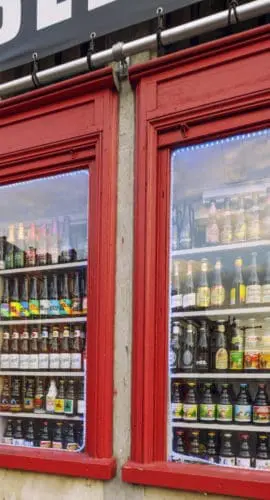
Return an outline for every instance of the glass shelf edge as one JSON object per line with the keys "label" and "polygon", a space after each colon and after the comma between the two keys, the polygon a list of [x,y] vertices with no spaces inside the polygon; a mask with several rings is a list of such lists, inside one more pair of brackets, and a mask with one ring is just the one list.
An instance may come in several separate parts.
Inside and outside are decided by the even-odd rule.
{"label": "glass shelf edge", "polygon": [[223,316],[246,315],[270,313],[270,306],[260,306],[256,307],[253,306],[249,307],[237,308],[215,309],[200,310],[190,311],[183,311],[175,313],[171,313],[170,318],[181,318],[202,317],[215,317],[219,316],[219,317]]}
{"label": "glass shelf edge", "polygon": [[19,268],[0,270],[0,276],[3,275],[1,276],[12,274],[17,274],[35,272],[50,271],[55,270],[70,269],[78,267],[86,267],[87,265],[87,261],[79,261],[77,262],[66,263],[60,264],[46,265],[42,266],[38,266]]}
{"label": "glass shelf edge", "polygon": [[42,414],[23,412],[14,413],[12,412],[0,412],[0,417],[9,417],[22,418],[41,419],[48,420],[46,419],[61,420],[82,421],[84,419],[79,416],[70,416],[62,415],[48,414],[46,413]]}
{"label": "glass shelf edge", "polygon": [[227,372],[219,373],[190,373],[180,372],[178,373],[170,374],[170,378],[173,379],[181,378],[186,379],[223,379],[260,379],[270,379],[270,373],[263,373],[265,372],[257,373],[225,373]]}
{"label": "glass shelf edge", "polygon": [[224,430],[225,431],[230,431],[228,430],[243,432],[243,431],[250,432],[266,432],[270,433],[270,425],[265,425],[257,426],[253,425],[229,424],[207,423],[193,422],[184,422],[180,421],[171,423],[172,428],[185,428],[206,430],[210,429],[220,431]]}
{"label": "glass shelf edge", "polygon": [[224,251],[250,249],[262,246],[270,246],[270,240],[256,240],[258,241],[236,243],[225,245],[220,245],[208,247],[202,247],[187,249],[171,251],[171,257],[174,258],[182,256],[199,254],[206,253],[211,253]]}
{"label": "glass shelf edge", "polygon": [[63,371],[64,372],[58,371],[53,372],[47,371],[17,371],[5,370],[1,371],[0,369],[0,377],[3,376],[15,376],[28,377],[32,376],[45,377],[72,377],[70,378],[77,377],[82,377],[84,376],[84,372],[80,371],[81,372]]}
{"label": "glass shelf edge", "polygon": [[7,320],[1,320],[0,323],[0,327],[3,326],[13,325],[38,324],[54,324],[85,323],[87,319],[86,316],[77,316],[75,317],[55,318],[33,319],[29,319]]}

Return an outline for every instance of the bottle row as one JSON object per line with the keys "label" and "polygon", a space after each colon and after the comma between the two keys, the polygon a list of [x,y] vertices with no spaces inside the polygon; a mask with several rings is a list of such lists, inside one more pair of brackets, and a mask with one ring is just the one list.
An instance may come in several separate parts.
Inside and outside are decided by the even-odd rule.
{"label": "bottle row", "polygon": [[173,382],[171,392],[171,414],[173,419],[182,420],[186,422],[194,422],[199,421],[207,424],[215,422],[222,424],[230,424],[234,422],[238,424],[270,425],[270,403],[265,383],[259,383],[254,398],[251,397],[249,387],[247,383],[240,384],[239,394],[235,394],[232,386],[226,383],[222,383],[220,392],[215,384],[207,383],[201,386],[191,382],[185,385],[180,382]]}
{"label": "bottle row", "polygon": [[181,277],[181,261],[173,261],[172,266],[171,305],[172,312],[201,308],[217,308],[226,306],[239,307],[245,305],[254,306],[270,304],[270,252],[267,253],[267,260],[264,274],[260,278],[257,268],[257,253],[253,251],[247,276],[245,277],[243,271],[243,261],[241,257],[235,258],[234,267],[234,277],[227,270],[225,278],[222,272],[222,263],[221,259],[217,259],[213,271],[209,272],[209,264],[206,258],[201,259],[200,268],[200,273],[197,279],[197,283],[193,276],[193,268],[198,266],[196,262],[190,260],[187,264],[186,272],[184,278]]}
{"label": "bottle row", "polygon": [[267,434],[259,433],[256,436],[249,433],[236,433],[226,432],[202,431],[192,430],[186,431],[179,429],[175,429],[173,436],[173,452],[171,458],[174,461],[184,461],[201,462],[226,466],[235,466],[243,468],[255,468],[263,470],[270,470],[270,458],[269,439]]}
{"label": "bottle row", "polygon": [[26,412],[38,414],[50,414],[71,416],[78,415],[84,415],[85,408],[84,395],[84,384],[82,380],[75,382],[72,378],[66,381],[60,378],[57,384],[55,379],[50,379],[41,377],[35,378],[28,377],[24,380],[19,377],[4,377],[3,387],[0,400],[0,412],[14,412],[12,413]]}
{"label": "bottle row", "polygon": [[71,230],[70,218],[66,216],[61,220],[55,218],[49,223],[44,223],[39,225],[32,223],[26,227],[25,223],[14,224],[10,224],[7,229],[1,228],[0,247],[0,270],[9,269],[38,266],[50,264],[67,263],[87,259],[87,227],[85,221],[83,224],[73,225]]}
{"label": "bottle row", "polygon": [[21,329],[14,327],[5,329],[3,333],[3,338],[0,355],[0,362],[1,370],[20,370],[24,371],[31,370],[63,370],[67,371],[71,370],[78,371],[82,370],[83,366],[83,353],[85,349],[85,332],[76,324],[73,329],[66,325],[61,329],[57,326],[53,325],[49,330],[47,326],[43,326],[40,331],[36,326],[32,328],[30,332],[26,325]]}
{"label": "bottle row", "polygon": [[197,247],[244,242],[270,238],[270,193],[268,192],[267,198],[262,198],[256,193],[248,194],[244,197],[227,198],[222,202],[213,200],[207,205],[201,205],[184,202],[174,206],[172,212],[172,250],[186,249]]}
{"label": "bottle row", "polygon": [[2,444],[8,445],[30,447],[51,448],[69,451],[77,451],[83,447],[83,427],[82,423],[76,424],[72,423],[52,422],[48,423],[47,421],[39,422],[35,422],[32,420],[8,419],[2,440]]}
{"label": "bottle row", "polygon": [[21,282],[17,277],[11,279],[5,278],[0,308],[1,319],[6,320],[20,318],[34,318],[39,317],[43,318],[60,316],[81,315],[87,313],[87,295],[86,282],[84,277],[84,273],[74,272],[76,273],[65,273],[62,275],[52,274],[51,279],[45,273],[40,281],[35,275],[30,280],[26,274]]}

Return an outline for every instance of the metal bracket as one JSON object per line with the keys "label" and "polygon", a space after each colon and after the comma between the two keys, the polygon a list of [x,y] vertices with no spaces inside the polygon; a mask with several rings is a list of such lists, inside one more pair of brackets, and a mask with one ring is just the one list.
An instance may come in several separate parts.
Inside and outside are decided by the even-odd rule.
{"label": "metal bracket", "polygon": [[95,69],[92,63],[92,56],[95,52],[95,40],[96,36],[97,36],[95,32],[91,32],[90,36],[89,47],[87,53],[87,63],[89,71],[93,71]]}
{"label": "metal bracket", "polygon": [[228,5],[228,25],[231,26],[232,24],[232,11],[236,22],[237,23],[239,23],[239,17],[237,11],[237,7],[239,6],[238,1],[239,0],[229,0]]}
{"label": "metal bracket", "polygon": [[163,56],[165,53],[165,48],[162,42],[161,38],[161,34],[162,32],[165,28],[165,16],[163,7],[158,7],[156,11],[157,17],[157,53],[158,57]]}
{"label": "metal bracket", "polygon": [[124,43],[122,42],[116,42],[118,43],[114,44],[112,48],[113,60],[117,62],[118,63],[117,67],[114,72],[114,79],[117,90],[120,91],[121,86],[121,82],[129,77],[129,72],[130,58],[126,57],[125,57],[123,49],[124,47]]}
{"label": "metal bracket", "polygon": [[39,72],[38,56],[37,52],[34,52],[32,55],[31,74],[33,84],[35,88],[39,88],[42,86],[37,76],[38,70]]}

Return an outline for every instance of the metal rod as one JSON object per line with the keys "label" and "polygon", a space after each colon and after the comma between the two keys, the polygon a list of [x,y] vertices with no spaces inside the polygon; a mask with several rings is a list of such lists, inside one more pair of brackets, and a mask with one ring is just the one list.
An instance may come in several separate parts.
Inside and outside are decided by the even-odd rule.
{"label": "metal rod", "polygon": [[[161,34],[161,41],[165,45],[209,32],[224,27],[228,24],[228,9],[221,12],[181,25],[165,30]],[[37,72],[38,79],[42,85],[45,85],[77,75],[88,71],[87,57],[84,57],[79,59],[41,71]],[[246,4],[237,7],[239,22],[270,13],[270,0],[254,0]],[[122,44],[122,51],[123,57],[131,56],[145,50],[151,50],[157,48],[157,36],[154,34],[133,41]],[[17,94],[34,88],[31,74],[30,75],[0,85],[0,95],[2,98]],[[113,48],[101,51],[92,55],[91,60],[92,66],[97,69],[114,61],[115,59]],[[232,15],[232,23],[236,23],[235,15]]]}

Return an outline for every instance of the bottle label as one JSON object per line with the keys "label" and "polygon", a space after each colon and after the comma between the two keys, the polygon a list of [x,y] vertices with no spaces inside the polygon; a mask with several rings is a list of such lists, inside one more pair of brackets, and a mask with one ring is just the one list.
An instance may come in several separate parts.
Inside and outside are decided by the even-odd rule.
{"label": "bottle label", "polygon": [[36,262],[36,250],[33,248],[29,248],[26,252],[26,266],[29,267],[35,266]]}
{"label": "bottle label", "polygon": [[250,468],[251,466],[251,458],[247,458],[237,457],[236,460],[236,466],[244,468]]}
{"label": "bottle label", "polygon": [[42,370],[47,370],[49,366],[49,355],[45,353],[41,353],[37,356],[39,356],[39,369]]}
{"label": "bottle label", "polygon": [[29,354],[20,354],[19,357],[19,366],[20,370],[29,370]]}
{"label": "bottle label", "polygon": [[269,470],[270,468],[270,459],[256,459],[255,463],[255,467],[258,469],[262,470],[267,469]]}
{"label": "bottle label", "polygon": [[200,408],[199,406],[200,412],[200,420],[203,421],[215,421],[216,415],[216,405],[214,404],[200,404]]}
{"label": "bottle label", "polygon": [[51,370],[59,370],[60,366],[60,357],[59,353],[50,353],[49,358],[49,365]]}
{"label": "bottle label", "polygon": [[40,440],[40,448],[51,448],[51,441],[45,440]]}
{"label": "bottle label", "polygon": [[8,399],[4,398],[1,399],[0,407],[0,411],[10,411],[10,403]]}
{"label": "bottle label", "polygon": [[64,408],[65,400],[63,399],[56,398],[55,401],[54,408],[54,412],[58,414],[63,414],[64,412]]}
{"label": "bottle label", "polygon": [[246,304],[260,304],[261,302],[261,286],[259,285],[248,285],[246,289]]}
{"label": "bottle label", "polygon": [[250,370],[257,370],[259,367],[259,353],[257,352],[246,351],[244,355],[244,368]]}
{"label": "bottle label", "polygon": [[65,315],[63,316],[71,315],[72,310],[71,309],[72,304],[71,299],[60,299],[60,315]]}
{"label": "bottle label", "polygon": [[64,406],[64,413],[68,415],[73,415],[74,411],[74,401],[70,399],[65,399]]}
{"label": "bottle label", "polygon": [[182,360],[184,369],[185,368],[188,368],[192,367],[193,361],[193,352],[188,349],[186,349],[183,354]]}
{"label": "bottle label", "polygon": [[[208,369],[208,360],[202,357],[197,359],[196,360],[195,364],[197,369],[200,371],[205,370],[203,371],[207,371]],[[207,357],[207,354],[206,355]]]}
{"label": "bottle label", "polygon": [[[246,296],[246,288],[244,284],[240,284],[239,287],[239,301],[240,305],[243,304],[245,304]],[[230,305],[236,305],[236,288],[233,287],[230,292]]]}
{"label": "bottle label", "polygon": [[8,319],[10,316],[9,308],[9,304],[7,303],[1,303],[1,307],[0,310],[1,314],[1,318],[6,319]]}
{"label": "bottle label", "polygon": [[24,267],[24,252],[19,250],[17,251],[15,251],[14,258],[14,267],[16,268],[20,268]]}
{"label": "bottle label", "polygon": [[55,398],[53,397],[47,396],[46,399],[46,412],[49,413],[54,413],[55,409]]}
{"label": "bottle label", "polygon": [[183,307],[184,309],[190,307],[196,306],[196,295],[195,293],[191,293],[189,294],[185,294],[183,297]]}
{"label": "bottle label", "polygon": [[15,353],[14,354],[10,354],[10,369],[13,370],[18,370],[19,368],[19,354]]}
{"label": "bottle label", "polygon": [[197,293],[197,306],[200,307],[205,308],[209,307],[210,303],[210,291],[209,287],[199,287]]}
{"label": "bottle label", "polygon": [[184,403],[183,406],[183,419],[186,421],[197,421],[198,413],[198,405],[196,404],[190,404]]}
{"label": "bottle label", "polygon": [[215,357],[215,368],[219,370],[226,370],[228,367],[228,352],[225,348],[221,348],[217,350]]}
{"label": "bottle label", "polygon": [[234,416],[235,422],[244,423],[250,423],[252,419],[252,406],[250,405],[246,405],[236,404],[235,407],[235,418]]}
{"label": "bottle label", "polygon": [[55,449],[63,449],[63,445],[62,442],[54,441],[52,441],[52,448]]}
{"label": "bottle label", "polygon": [[69,451],[76,451],[78,448],[78,444],[74,442],[75,443],[67,443],[66,450]]}
{"label": "bottle label", "polygon": [[[79,415],[83,415],[85,412],[85,401],[83,400],[78,399],[77,404],[77,412]],[[182,414],[182,409],[181,411],[181,416]]]}
{"label": "bottle label", "polygon": [[230,404],[227,405],[223,404],[217,404],[217,420],[223,422],[232,422],[233,416],[233,406]]}
{"label": "bottle label", "polygon": [[35,299],[30,299],[29,302],[29,311],[31,316],[39,316],[40,311],[39,310],[39,301]]}
{"label": "bottle label", "polygon": [[30,354],[29,357],[29,370],[38,370],[39,366],[39,359],[38,354]]}
{"label": "bottle label", "polygon": [[172,309],[174,309],[182,307],[183,303],[183,298],[182,294],[177,294],[179,295],[172,295],[171,300],[171,305]]}
{"label": "bottle label", "polygon": [[268,424],[270,421],[270,411],[269,406],[260,406],[254,405],[253,408],[253,422],[259,424]]}
{"label": "bottle label", "polygon": [[211,305],[214,306],[219,307],[223,305],[225,300],[225,291],[223,286],[214,286],[211,291]]}
{"label": "bottle label", "polygon": [[230,369],[233,370],[241,370],[243,369],[243,365],[244,355],[243,351],[230,351]]}
{"label": "bottle label", "polygon": [[10,402],[10,411],[15,413],[15,412],[17,413],[21,411],[22,410],[21,403],[17,400],[14,398],[12,398]]}
{"label": "bottle label", "polygon": [[28,318],[30,316],[29,305],[28,301],[20,301],[20,313],[21,317],[23,317]]}
{"label": "bottle label", "polygon": [[40,302],[40,315],[43,316],[47,315],[49,314],[50,306],[50,301],[46,299],[41,299]]}
{"label": "bottle label", "polygon": [[49,304],[49,315],[52,316],[59,316],[60,314],[60,310],[59,301],[56,299],[50,299]]}
{"label": "bottle label", "polygon": [[266,284],[262,286],[262,303],[270,303],[270,284]]}
{"label": "bottle label", "polygon": [[[180,403],[173,403],[171,404],[172,418],[178,419],[182,419],[183,413],[183,403],[179,402]],[[78,408],[78,414],[79,412],[79,406]]]}
{"label": "bottle label", "polygon": [[24,401],[23,405],[25,410],[28,411],[32,411],[34,408],[34,398],[29,398],[25,397],[24,400]]}
{"label": "bottle label", "polygon": [[219,463],[222,465],[231,466],[235,466],[235,457],[226,457],[220,456],[219,459]]}
{"label": "bottle label", "polygon": [[60,356],[60,369],[63,370],[70,370],[71,362],[71,358],[70,353],[61,353]]}
{"label": "bottle label", "polygon": [[43,413],[44,411],[44,398],[42,394],[37,394],[34,399],[34,411],[37,413]]}
{"label": "bottle label", "polygon": [[259,357],[260,369],[266,370],[264,369],[270,369],[270,353],[269,351],[267,352],[261,352]]}
{"label": "bottle label", "polygon": [[13,438],[11,437],[3,437],[2,442],[3,444],[8,445],[13,445]]}
{"label": "bottle label", "polygon": [[22,446],[27,447],[34,447],[34,442],[32,441],[24,440],[24,445]]}
{"label": "bottle label", "polygon": [[10,366],[10,354],[1,354],[1,369],[4,370],[9,370]]}
{"label": "bottle label", "polygon": [[24,446],[24,440],[23,438],[19,439],[13,438],[13,445],[16,446]]}
{"label": "bottle label", "polygon": [[81,311],[81,302],[79,298],[73,298],[72,301],[72,314],[74,314],[75,315],[80,313]]}
{"label": "bottle label", "polygon": [[11,301],[10,304],[10,317],[15,318],[19,318],[20,316],[21,310],[21,306],[19,301]]}
{"label": "bottle label", "polygon": [[82,364],[82,358],[81,353],[72,353],[71,356],[71,370],[81,370]]}

